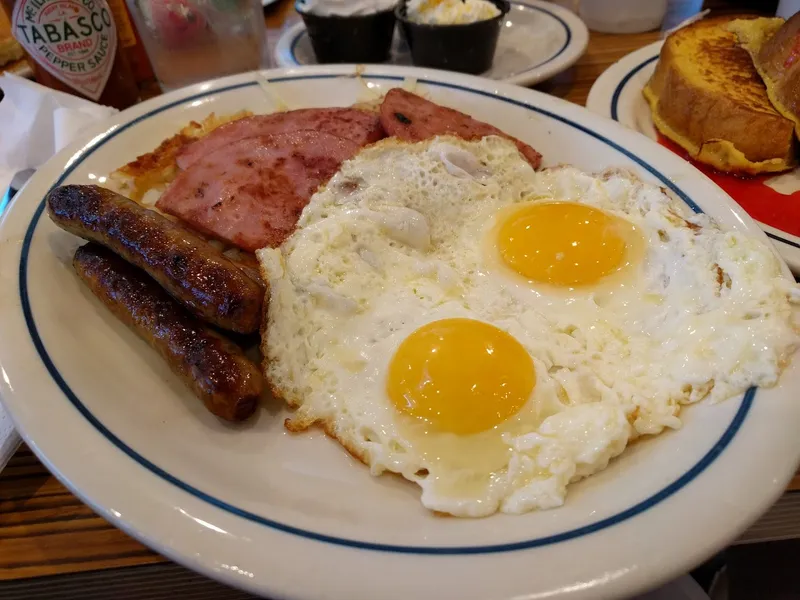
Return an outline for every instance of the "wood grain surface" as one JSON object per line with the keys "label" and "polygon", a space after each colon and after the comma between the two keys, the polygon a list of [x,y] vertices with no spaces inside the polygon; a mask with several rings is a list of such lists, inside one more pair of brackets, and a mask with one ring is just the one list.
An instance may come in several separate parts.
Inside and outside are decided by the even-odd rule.
{"label": "wood grain surface", "polygon": [[0,580],[20,578],[156,562],[165,560],[109,524],[73,495],[53,477],[27,447],[23,444],[0,475]]}
{"label": "wood grain surface", "polygon": [[[10,580],[161,562],[166,561],[102,519],[73,495],[51,475],[26,446],[22,446],[0,475],[0,580]],[[537,87],[543,91],[583,105],[593,82],[612,63],[631,52],[658,39],[658,31],[643,34],[611,35],[592,33],[587,52],[574,67]],[[273,46],[283,29],[294,19],[291,0],[283,0],[268,11],[265,16],[270,42]],[[147,97],[159,92],[154,84],[145,90]],[[793,480],[791,488],[800,490],[800,475]]]}

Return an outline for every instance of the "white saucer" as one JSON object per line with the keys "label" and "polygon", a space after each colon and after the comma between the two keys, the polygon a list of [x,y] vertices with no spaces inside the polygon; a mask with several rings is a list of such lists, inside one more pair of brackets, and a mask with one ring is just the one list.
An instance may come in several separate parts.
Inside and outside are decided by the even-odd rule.
{"label": "white saucer", "polygon": [[[539,0],[513,0],[511,9],[503,25],[493,65],[483,76],[489,78],[527,86],[540,82],[568,68],[582,56],[586,49],[589,37],[588,29],[580,18],[570,11],[552,3]],[[287,67],[317,64],[310,39],[302,22],[286,30],[277,42],[274,57],[277,65]],[[393,41],[390,63],[400,65],[412,65],[411,58],[406,45],[397,33]]]}

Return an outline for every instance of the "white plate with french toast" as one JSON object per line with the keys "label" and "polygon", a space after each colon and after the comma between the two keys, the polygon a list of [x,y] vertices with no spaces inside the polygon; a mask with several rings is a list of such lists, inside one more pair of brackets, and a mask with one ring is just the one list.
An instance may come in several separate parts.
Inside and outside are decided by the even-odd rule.
{"label": "white plate with french toast", "polygon": [[178,90],[121,112],[51,159],[18,193],[0,225],[3,303],[0,354],[2,400],[27,443],[60,480],[106,519],[169,558],[227,584],[271,598],[346,599],[464,598],[621,598],[637,594],[681,575],[733,540],[780,496],[800,460],[799,364],[792,357],[798,289],[762,231],[729,197],[685,161],[635,132],[562,100],[516,86],[451,73],[387,66],[280,69],[229,77]]}
{"label": "white plate with french toast", "polygon": [[[797,212],[800,198],[800,170],[794,166],[796,159],[793,155],[788,166],[779,165],[777,172],[751,173],[735,172],[737,165],[732,166],[733,172],[723,172],[720,165],[705,164],[699,160],[693,160],[694,164],[733,197],[760,225],[796,274],[800,273],[800,216]],[[624,57],[605,71],[592,86],[586,105],[593,112],[612,119],[657,141],[690,161],[692,154],[685,149],[690,145],[676,143],[659,131],[653,120],[651,108],[643,92],[656,70],[664,41],[658,41]],[[753,143],[753,154],[766,150],[759,158],[773,157],[777,162],[787,153],[796,154],[797,136],[791,133],[792,127],[791,119],[782,117],[770,104],[766,92],[760,91],[758,100],[764,112],[770,113],[769,118],[757,122],[737,120],[735,115],[720,116],[720,121],[734,123],[737,130],[747,132],[749,136],[776,141],[774,147],[764,149]],[[728,85],[730,89],[757,87],[765,88],[753,67],[751,73],[746,72]],[[733,57],[737,60],[725,59],[730,65],[748,55],[742,50]],[[773,27],[773,19],[764,19],[768,26]],[[742,145],[748,144],[751,140],[742,140]]]}

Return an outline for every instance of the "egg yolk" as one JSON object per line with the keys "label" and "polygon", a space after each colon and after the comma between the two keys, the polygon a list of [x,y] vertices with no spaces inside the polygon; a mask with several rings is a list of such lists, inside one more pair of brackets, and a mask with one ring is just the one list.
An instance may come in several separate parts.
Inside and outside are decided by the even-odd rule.
{"label": "egg yolk", "polygon": [[501,223],[497,236],[498,249],[503,260],[511,269],[532,281],[562,286],[579,286],[591,284],[628,265],[628,239],[634,228],[633,224],[586,205],[569,202],[539,202],[524,206],[511,214]]}
{"label": "egg yolk", "polygon": [[535,373],[532,359],[520,343],[509,334],[490,324],[463,318],[453,318],[432,322],[416,330],[401,343],[389,365],[387,381],[388,396],[400,412],[425,420],[436,430],[458,434],[472,434],[493,428],[518,412],[529,399],[535,384]]}

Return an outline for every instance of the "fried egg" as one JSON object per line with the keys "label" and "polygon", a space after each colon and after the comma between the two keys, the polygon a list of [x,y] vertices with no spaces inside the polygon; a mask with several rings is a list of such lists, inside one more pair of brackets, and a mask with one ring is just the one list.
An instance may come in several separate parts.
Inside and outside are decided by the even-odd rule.
{"label": "fried egg", "polygon": [[756,385],[773,386],[798,341],[791,301],[798,296],[797,286],[782,276],[780,263],[768,246],[741,233],[722,229],[704,215],[691,214],[662,190],[621,169],[592,174],[567,166],[535,172],[509,141],[493,136],[470,142],[446,136],[412,144],[389,139],[364,149],[310,200],[293,235],[279,248],[257,252],[271,294],[263,343],[266,375],[276,393],[296,410],[286,427],[299,432],[317,423],[368,466],[373,475],[394,471],[421,487],[421,503],[429,509],[462,517],[481,517],[500,511],[513,514],[563,505],[569,484],[604,469],[634,438],[680,427],[680,406],[703,399],[722,400]]}

